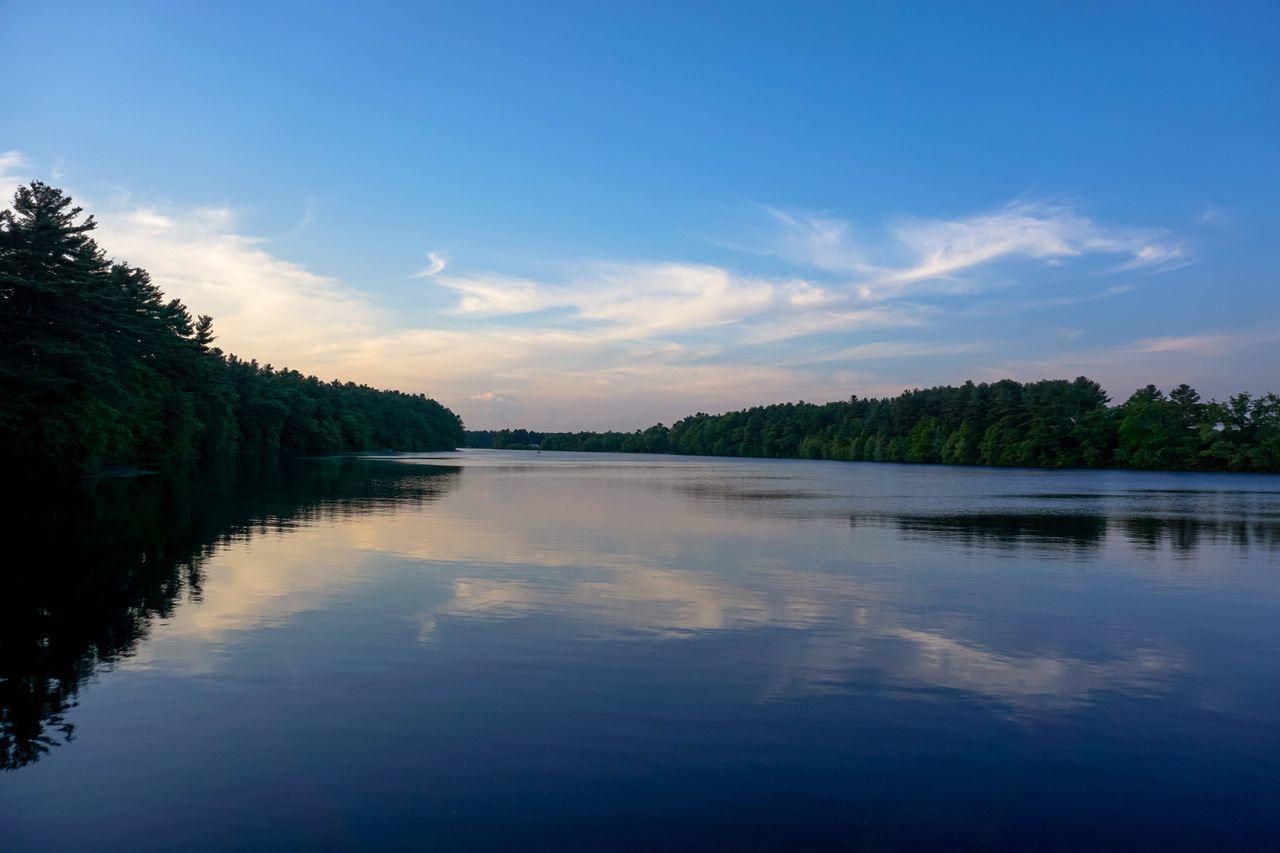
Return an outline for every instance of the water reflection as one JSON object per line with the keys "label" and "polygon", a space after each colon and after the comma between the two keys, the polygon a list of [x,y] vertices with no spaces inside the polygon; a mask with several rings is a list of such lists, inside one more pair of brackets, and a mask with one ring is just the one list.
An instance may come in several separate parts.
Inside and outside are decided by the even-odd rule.
{"label": "water reflection", "polygon": [[[1168,547],[1189,557],[1204,544],[1225,544],[1237,549],[1280,551],[1280,518],[1245,518],[1227,519],[1187,515],[1167,517],[1142,515],[1116,517],[1099,514],[1030,512],[1020,513],[992,513],[977,514],[902,515],[876,514],[850,515],[850,526],[892,526],[907,537],[940,540],[959,547],[1014,551],[1026,547],[1088,552],[1101,548],[1111,535],[1118,535],[1131,545],[1149,550]],[[1086,500],[1100,500],[1102,496],[1090,496]],[[1070,499],[1080,501],[1082,496],[1072,495]]]}
{"label": "water reflection", "polygon": [[1085,707],[1099,693],[1145,696],[1158,695],[1172,690],[1174,679],[1188,670],[1185,653],[1154,649],[1118,650],[1105,660],[1090,660],[1062,650],[1048,649],[1037,652],[1001,650],[970,639],[960,639],[935,631],[881,625],[880,630],[834,640],[805,643],[801,653],[793,656],[788,669],[770,684],[769,700],[792,700],[803,696],[866,692],[866,678],[874,678],[879,692],[900,692],[917,700],[955,701],[960,697],[970,697],[991,703],[992,710],[1008,719],[1035,720],[1039,714]]}
{"label": "water reflection", "polygon": [[[36,555],[6,570],[0,607],[0,759],[19,773],[0,774],[5,849],[136,849],[140,837],[156,848],[583,846],[746,846],[863,841],[884,846],[1024,847],[1051,836],[1074,848],[1178,845],[1194,831],[1224,847],[1275,835],[1275,710],[1280,704],[1277,547],[1280,480],[1088,472],[1030,472],[770,461],[589,458],[496,452],[402,461],[324,460],[95,483],[69,494],[25,495],[27,508],[3,519],[10,552]],[[674,836],[636,834],[659,814]],[[1119,821],[1116,802],[1145,819]],[[81,743],[47,754],[76,733]]]}
{"label": "water reflection", "polygon": [[[506,453],[395,462],[345,459],[215,467],[182,476],[98,481],[68,495],[33,497],[30,511],[7,518],[9,542],[41,542],[40,564],[12,571],[0,611],[0,760],[6,768],[22,767],[74,733],[66,717],[86,679],[102,668],[210,675],[236,665],[234,658],[303,613],[319,613],[361,642],[387,624],[407,624],[417,650],[381,638],[356,665],[369,668],[391,659],[412,666],[455,647],[469,628],[514,632],[529,649],[551,648],[565,637],[594,643],[689,643],[691,652],[722,637],[742,645],[731,657],[751,702],[766,703],[868,691],[902,692],[939,701],[958,695],[993,704],[1008,717],[1081,707],[1103,693],[1143,696],[1170,691],[1197,668],[1196,639],[1157,612],[1137,631],[1122,619],[1089,616],[1126,604],[1145,605],[1147,590],[1102,580],[1082,589],[1076,569],[1087,561],[1150,584],[1150,560],[1135,570],[1134,554],[1167,550],[1182,560],[1204,549],[1280,550],[1277,493],[1130,488],[1089,492],[1050,481],[1037,491],[1008,490],[1004,472],[939,472],[891,465],[857,469],[789,463],[553,460],[516,465]],[[848,477],[849,470],[866,470],[870,481]],[[406,687],[386,684],[389,698]]]}
{"label": "water reflection", "polygon": [[[1108,650],[1104,660],[1089,660],[1062,649],[999,649],[969,637],[950,636],[931,626],[935,621],[905,609],[900,591],[885,587],[877,589],[819,574],[795,572],[751,576],[736,586],[698,572],[677,572],[636,566],[625,572],[599,572],[575,581],[555,583],[468,577],[454,581],[452,598],[423,617],[419,641],[433,643],[449,620],[557,619],[566,622],[581,636],[622,639],[639,635],[669,641],[697,641],[719,632],[731,635],[767,630],[772,640],[767,655],[743,663],[755,678],[754,701],[776,702],[865,690],[869,678],[883,691],[948,691],[997,703],[1006,715],[1078,707],[1100,690],[1140,695],[1163,692],[1188,665],[1181,650],[1143,648]],[[980,633],[981,626],[963,619],[948,626],[956,634]]]}
{"label": "water reflection", "polygon": [[173,475],[91,479],[74,487],[28,492],[3,518],[3,541],[26,560],[9,563],[0,600],[0,769],[14,769],[37,760],[52,747],[74,738],[74,726],[65,719],[84,684],[97,670],[114,666],[140,653],[156,621],[172,618],[184,600],[200,605],[205,597],[205,564],[220,548],[270,534],[283,534],[302,525],[380,513],[399,506],[418,506],[435,500],[457,482],[457,472],[448,468],[425,469],[355,459],[297,460],[225,459]]}
{"label": "water reflection", "polygon": [[1037,513],[1006,514],[993,513],[987,514],[927,515],[854,515],[848,520],[853,528],[862,525],[892,525],[909,538],[937,538],[962,547],[989,547],[999,549],[1016,549],[1025,545],[1086,551],[1098,548],[1104,541],[1108,528],[1107,518],[1100,515]]}
{"label": "water reflection", "polygon": [[1243,518],[1235,520],[1203,519],[1192,517],[1160,518],[1138,516],[1121,519],[1118,526],[1130,543],[1148,549],[1155,549],[1166,544],[1190,557],[1203,545],[1224,543],[1241,550],[1254,549],[1280,553],[1280,520],[1254,519]]}

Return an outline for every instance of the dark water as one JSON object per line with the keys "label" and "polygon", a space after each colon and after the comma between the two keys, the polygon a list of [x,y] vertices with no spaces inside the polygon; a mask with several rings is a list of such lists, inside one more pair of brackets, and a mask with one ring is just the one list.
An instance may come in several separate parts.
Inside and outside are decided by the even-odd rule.
{"label": "dark water", "polygon": [[211,468],[191,477],[102,480],[73,490],[25,493],[3,521],[7,549],[0,603],[0,846],[5,851],[403,847],[705,848],[897,847],[1275,849],[1280,831],[1280,477],[995,470],[862,464],[470,451],[411,461],[326,460]]}

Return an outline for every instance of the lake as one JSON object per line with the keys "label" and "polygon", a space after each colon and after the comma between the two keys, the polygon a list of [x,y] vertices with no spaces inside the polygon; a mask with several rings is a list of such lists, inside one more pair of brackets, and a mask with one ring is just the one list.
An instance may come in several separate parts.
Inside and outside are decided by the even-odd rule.
{"label": "lake", "polygon": [[3,521],[8,550],[0,628],[0,843],[4,851],[309,848],[752,848],[955,846],[1003,849],[1275,849],[1280,826],[1280,476],[992,469],[884,464],[483,451],[416,456],[225,462],[178,476],[113,477],[25,492]]}

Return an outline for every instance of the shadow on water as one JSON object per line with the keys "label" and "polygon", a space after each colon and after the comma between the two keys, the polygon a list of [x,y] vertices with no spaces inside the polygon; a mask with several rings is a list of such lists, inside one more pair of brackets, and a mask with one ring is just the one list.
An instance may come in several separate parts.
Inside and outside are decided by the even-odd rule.
{"label": "shadow on water", "polygon": [[306,524],[428,503],[456,485],[459,469],[418,467],[357,458],[277,459],[256,457],[213,460],[179,473],[160,476],[105,478],[23,494],[0,522],[9,553],[27,555],[4,569],[0,597],[0,769],[13,770],[37,761],[49,749],[74,738],[74,726],[65,719],[83,685],[95,672],[133,654],[155,620],[170,617],[183,600],[200,600],[205,561],[220,545]]}

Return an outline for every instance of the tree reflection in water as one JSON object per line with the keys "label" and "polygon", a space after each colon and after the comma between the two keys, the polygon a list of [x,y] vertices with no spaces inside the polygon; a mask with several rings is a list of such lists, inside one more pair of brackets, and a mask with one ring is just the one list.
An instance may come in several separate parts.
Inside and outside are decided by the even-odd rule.
{"label": "tree reflection in water", "polygon": [[1168,544],[1175,552],[1190,556],[1204,543],[1227,544],[1235,548],[1280,551],[1280,520],[1267,517],[1226,519],[1189,516],[1108,516],[1100,514],[1031,512],[1021,513],[929,514],[857,514],[849,516],[850,526],[893,526],[907,538],[947,540],[951,544],[969,548],[984,548],[999,551],[1026,548],[1087,553],[1097,550],[1106,542],[1108,535],[1121,535],[1132,547],[1150,551]]}
{"label": "tree reflection in water", "polygon": [[106,477],[25,490],[0,523],[11,558],[3,575],[4,590],[0,597],[0,768],[11,771],[36,761],[51,748],[74,739],[74,727],[65,717],[91,675],[134,653],[156,620],[170,617],[184,600],[199,601],[205,561],[221,545],[262,534],[402,505],[417,506],[434,500],[455,485],[460,472],[455,468],[414,466],[361,458],[289,459],[246,457],[213,460],[180,472],[134,477]]}

